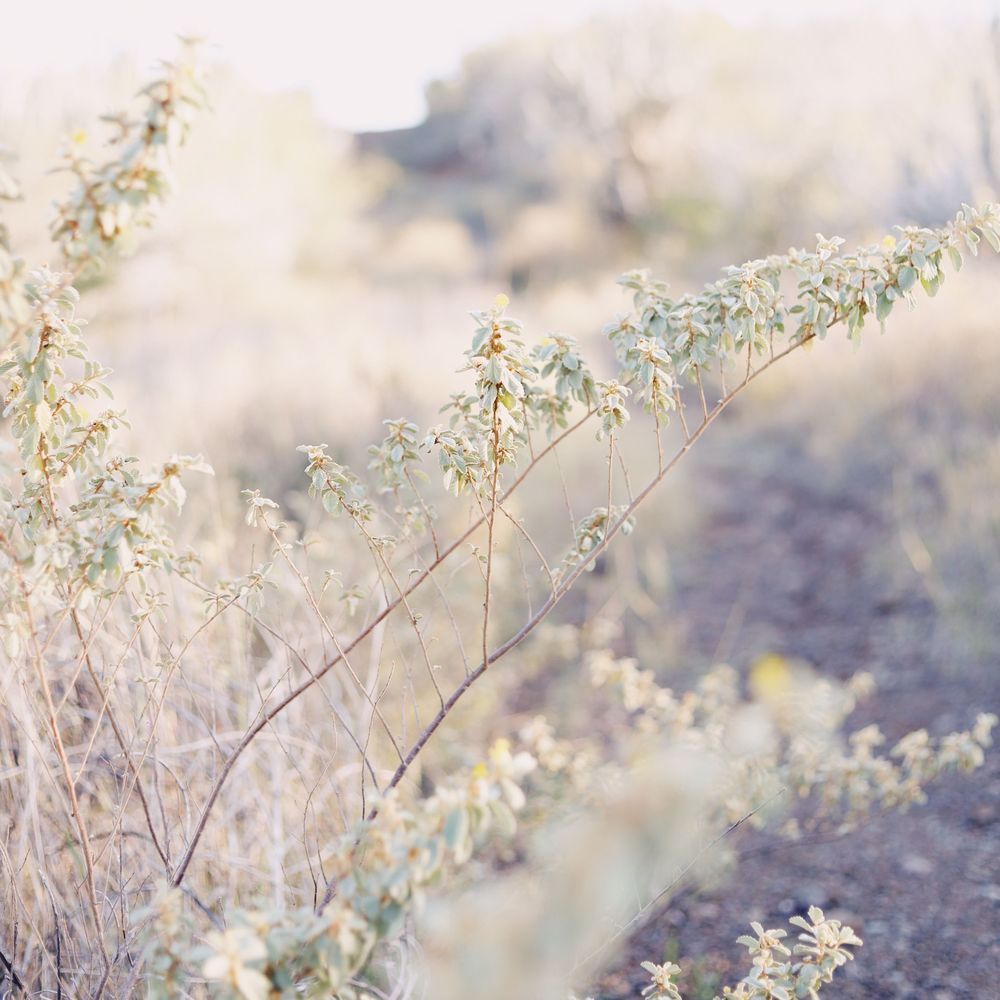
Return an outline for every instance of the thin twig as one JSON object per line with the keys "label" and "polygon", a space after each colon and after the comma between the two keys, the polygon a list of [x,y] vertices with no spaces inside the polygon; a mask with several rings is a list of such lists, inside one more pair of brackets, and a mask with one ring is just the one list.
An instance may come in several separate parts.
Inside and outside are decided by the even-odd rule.
{"label": "thin twig", "polygon": [[493,466],[490,487],[490,507],[487,518],[487,547],[484,588],[482,639],[483,670],[487,669],[489,665],[488,630],[492,589],[495,520],[498,506],[498,482],[500,463],[499,421],[498,412],[500,402],[498,397],[493,401],[491,420],[491,430],[493,441]]}
{"label": "thin twig", "polygon": [[6,969],[7,974],[16,990],[23,991],[25,988],[12,963],[6,956],[2,950],[0,950],[0,961]]}

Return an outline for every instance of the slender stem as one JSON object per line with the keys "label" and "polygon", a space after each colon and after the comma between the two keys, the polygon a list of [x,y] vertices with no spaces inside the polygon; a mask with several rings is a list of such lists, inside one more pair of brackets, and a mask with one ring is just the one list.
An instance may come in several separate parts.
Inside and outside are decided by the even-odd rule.
{"label": "slender stem", "polygon": [[675,387],[673,393],[676,405],[676,408],[686,439],[690,440],[690,431],[686,420],[683,402],[679,389]]}
{"label": "slender stem", "polygon": [[[31,607],[30,595],[18,565],[15,561],[18,582],[22,592],[27,622],[33,648],[36,672],[45,702],[54,744],[67,788],[72,814],[79,834],[85,869],[87,891],[99,949],[105,971],[109,970],[111,959],[104,936],[96,885],[96,871],[87,827],[81,812],[74,779],[57,718],[57,711],[37,638],[38,634]],[[48,468],[48,456],[43,435],[38,442],[50,522],[58,530],[60,523],[52,481]],[[75,606],[70,612],[80,642],[86,643]],[[5,545],[10,545],[4,534],[3,539]]]}
{"label": "slender stem", "polygon": [[440,547],[434,524],[434,520],[432,512],[424,500],[414,481],[412,474],[408,468],[404,468],[404,472],[406,479],[420,506],[421,510],[424,515],[432,541],[434,552],[436,558],[440,558]]}
{"label": "slender stem", "polygon": [[493,464],[490,487],[490,506],[487,518],[487,550],[484,585],[482,641],[483,670],[489,667],[488,631],[492,583],[494,544],[494,531],[498,500],[497,492],[500,463],[500,436],[498,415],[499,397],[492,402],[491,427],[493,454]]}
{"label": "slender stem", "polygon": [[56,707],[37,641],[37,630],[31,608],[30,597],[21,575],[18,571],[29,635],[31,639],[35,671],[46,707],[49,727],[69,799],[70,812],[78,832],[84,863],[88,900],[104,970],[110,966],[110,957],[103,934],[103,927],[97,895],[96,874],[89,834],[80,806],[72,771],[56,716]]}
{"label": "slender stem", "polygon": [[498,509],[510,522],[523,537],[534,553],[547,577],[551,589],[555,589],[555,579],[547,560],[538,545],[522,523],[501,505],[498,505]]}
{"label": "slender stem", "polygon": [[[371,534],[357,515],[352,513],[352,518],[356,526],[365,538],[377,564],[381,566],[391,581],[405,610],[422,655],[429,679],[437,694],[439,702],[443,702],[443,697],[436,679],[424,636],[420,630],[418,617],[411,606],[406,593],[391,565],[383,552],[383,548]],[[384,598],[388,601],[388,595]],[[435,541],[435,552],[437,547]]]}
{"label": "slender stem", "polygon": [[262,520],[274,543],[276,551],[280,553],[299,583],[322,627],[333,643],[337,651],[339,659],[343,661],[358,688],[362,691],[398,754],[401,754],[390,727],[378,706],[377,700],[373,699],[347,658],[348,654],[320,608],[309,582],[288,554],[287,550],[278,537],[276,528],[263,515]]}
{"label": "slender stem", "polygon": [[12,963],[0,949],[0,961],[6,970],[15,990],[23,991],[25,988],[23,983],[19,977]]}
{"label": "slender stem", "polygon": [[[695,369],[700,398],[704,417],[707,418],[709,410],[708,409],[705,391],[700,366],[696,366]],[[772,350],[772,361],[773,359],[773,348]]]}
{"label": "slender stem", "polygon": [[[661,418],[659,408],[654,406],[655,437],[657,452],[657,467],[658,473],[662,473],[664,465],[664,452],[662,438]],[[629,496],[631,502],[631,491],[629,488]]]}

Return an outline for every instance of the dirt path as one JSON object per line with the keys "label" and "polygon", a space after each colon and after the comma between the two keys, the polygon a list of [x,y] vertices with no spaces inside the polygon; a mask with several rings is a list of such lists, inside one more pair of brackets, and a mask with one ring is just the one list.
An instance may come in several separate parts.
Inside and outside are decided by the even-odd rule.
{"label": "dirt path", "polygon": [[[774,651],[804,659],[838,678],[866,668],[875,675],[880,691],[850,722],[860,726],[876,720],[890,740],[924,725],[935,735],[970,725],[978,710],[996,710],[1000,702],[1000,654],[991,661],[948,650],[946,621],[907,562],[885,511],[888,472],[875,466],[828,469],[788,439],[764,462],[766,472],[733,471],[747,464],[736,446],[698,471],[710,513],[707,545],[679,562],[676,599],[669,612],[684,620],[685,642],[693,659],[709,662],[719,653],[741,668],[758,653]],[[866,942],[857,960],[829,991],[840,1000],[943,1000],[1000,998],[1000,753],[993,752],[986,767],[971,776],[949,777],[932,787],[928,804],[906,813],[878,817],[850,837],[818,845],[785,845],[766,851],[761,834],[736,834],[735,847],[747,856],[723,891],[684,896],[635,936],[619,969],[597,985],[598,998],[635,997],[648,980],[637,967],[642,959],[660,961],[672,952],[697,960],[685,996],[693,1000],[722,991],[713,975],[731,984],[745,968],[745,951],[733,943],[752,918],[777,927],[813,903],[850,922]]]}

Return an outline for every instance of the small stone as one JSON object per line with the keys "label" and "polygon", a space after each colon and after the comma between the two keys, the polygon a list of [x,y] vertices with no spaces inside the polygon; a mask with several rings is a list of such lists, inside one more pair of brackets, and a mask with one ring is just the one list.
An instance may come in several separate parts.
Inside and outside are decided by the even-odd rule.
{"label": "small stone", "polygon": [[970,827],[981,829],[991,826],[1000,818],[1000,808],[995,803],[989,802],[985,802],[978,805],[973,809],[966,822]]}
{"label": "small stone", "polygon": [[906,873],[918,876],[927,875],[931,873],[934,867],[931,861],[919,855],[911,854],[902,859],[901,866]]}

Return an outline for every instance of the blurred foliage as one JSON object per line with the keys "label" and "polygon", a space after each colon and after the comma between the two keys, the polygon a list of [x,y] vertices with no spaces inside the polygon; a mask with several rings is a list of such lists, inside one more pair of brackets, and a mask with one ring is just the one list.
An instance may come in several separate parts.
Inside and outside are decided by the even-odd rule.
{"label": "blurred foliage", "polygon": [[[754,255],[827,226],[849,232],[886,222],[901,213],[926,223],[939,222],[948,205],[996,189],[994,134],[998,85],[997,27],[987,39],[974,24],[933,38],[926,25],[891,22],[872,13],[862,33],[847,19],[825,23],[822,60],[817,63],[812,24],[736,26],[716,17],[647,9],[645,17],[604,16],[558,36],[515,40],[470,55],[456,76],[428,88],[428,117],[416,128],[358,136],[358,148],[390,158],[405,172],[378,206],[386,222],[438,213],[460,219],[481,248],[485,273],[507,278],[517,288],[535,275],[549,279],[636,254],[703,266],[708,255]],[[943,118],[938,111],[946,100],[956,113]]]}

